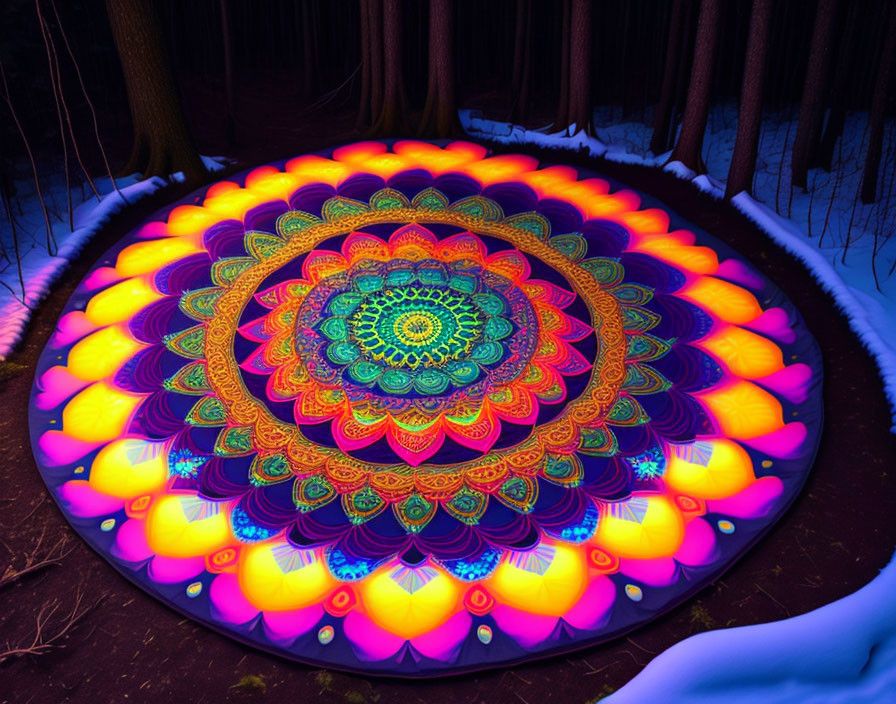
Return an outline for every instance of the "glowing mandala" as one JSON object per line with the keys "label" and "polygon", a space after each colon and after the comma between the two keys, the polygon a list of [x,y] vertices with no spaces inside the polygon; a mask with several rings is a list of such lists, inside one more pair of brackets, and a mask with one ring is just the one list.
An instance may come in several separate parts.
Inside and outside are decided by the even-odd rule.
{"label": "glowing mandala", "polygon": [[361,143],[255,170],[236,182],[222,182],[126,237],[79,287],[39,363],[30,426],[43,476],[71,522],[96,549],[141,586],[191,616],[252,644],[307,662],[372,672],[418,675],[479,668],[576,647],[615,636],[676,604],[715,577],[775,520],[798,492],[815,454],[820,426],[820,368],[816,346],[798,315],[778,290],[713,239],[671,226],[662,209],[641,209],[638,196],[564,167],[542,168],[528,156],[491,156],[475,144]]}

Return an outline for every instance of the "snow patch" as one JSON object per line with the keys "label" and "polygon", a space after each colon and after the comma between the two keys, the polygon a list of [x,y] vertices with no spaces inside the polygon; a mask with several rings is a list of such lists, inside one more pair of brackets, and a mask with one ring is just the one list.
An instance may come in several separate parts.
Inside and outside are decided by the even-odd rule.
{"label": "snow patch", "polygon": [[871,704],[896,700],[896,600],[891,599],[896,586],[896,562],[891,562],[876,579],[855,593],[805,614],[776,622],[701,633],[676,644],[656,657],[632,680],[617,692],[604,700],[608,704],[642,703],[646,701],[669,702],[717,702],[727,704],[789,704],[793,702],[824,704]]}
{"label": "snow patch", "polygon": [[[141,180],[137,174],[114,180],[115,184],[108,178],[97,179],[94,183],[101,194],[98,201],[93,195],[73,209],[74,229],[70,231],[66,220],[53,223],[52,230],[58,247],[55,255],[50,255],[42,239],[45,235],[45,227],[39,201],[35,192],[28,195],[30,186],[25,182],[15,185],[27,195],[20,198],[21,213],[13,212],[19,238],[20,260],[24,290],[20,281],[14,255],[11,230],[4,219],[0,240],[10,259],[0,271],[0,361],[5,360],[21,339],[33,310],[47,294],[52,286],[89,241],[115,214],[166,186],[169,182],[159,176]],[[52,217],[63,208],[58,206],[67,200],[66,185],[58,178],[43,190],[43,196]],[[230,161],[227,157],[202,157],[203,163],[210,172],[222,170]],[[171,176],[171,180],[181,183],[184,179],[183,174],[179,172]]]}

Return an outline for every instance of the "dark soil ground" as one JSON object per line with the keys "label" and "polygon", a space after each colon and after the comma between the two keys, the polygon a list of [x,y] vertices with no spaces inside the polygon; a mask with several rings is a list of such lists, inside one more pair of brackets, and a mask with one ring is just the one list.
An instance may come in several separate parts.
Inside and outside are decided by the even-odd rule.
{"label": "dark soil ground", "polygon": [[[0,650],[30,644],[42,609],[48,617],[43,633],[53,635],[77,604],[94,607],[46,654],[13,658],[0,665],[0,702],[208,702],[241,701],[422,702],[505,702],[577,704],[596,700],[624,685],[657,654],[690,635],[708,629],[759,623],[804,613],[849,594],[873,579],[891,556],[896,537],[896,440],[890,432],[891,419],[876,367],[833,304],[805,270],[734,209],[657,170],[552,154],[544,158],[592,168],[662,200],[684,217],[733,246],[781,287],[802,313],[821,348],[825,364],[825,427],[815,467],[800,498],[765,538],[718,581],[681,606],[624,638],[568,655],[507,669],[432,681],[404,681],[367,678],[306,667],[246,647],[180,616],[126,580],[75,535],[49,496],[32,458],[27,426],[28,404],[35,364],[75,286],[106,249],[156,209],[186,194],[176,188],[144,201],[116,219],[89,246],[39,309],[17,354],[0,367],[0,569],[21,569],[60,540],[60,560],[0,589]],[[352,116],[336,113],[326,125],[300,120],[264,141],[237,147],[244,166],[350,139]]]}

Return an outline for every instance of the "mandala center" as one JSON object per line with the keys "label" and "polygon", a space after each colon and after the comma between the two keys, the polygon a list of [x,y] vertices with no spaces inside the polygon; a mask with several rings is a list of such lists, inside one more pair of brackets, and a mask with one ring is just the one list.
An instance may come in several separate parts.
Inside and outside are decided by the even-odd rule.
{"label": "mandala center", "polygon": [[475,341],[482,335],[483,316],[468,296],[446,289],[422,286],[401,286],[368,295],[351,317],[347,319],[351,338],[356,342],[364,356],[371,361],[385,363],[388,367],[415,370],[420,367],[436,367],[452,360],[458,360],[467,354]]}
{"label": "mandala center", "polygon": [[425,346],[432,343],[438,336],[441,331],[442,326],[437,317],[427,312],[414,312],[401,315],[396,321],[392,331],[403,344],[411,346]]}

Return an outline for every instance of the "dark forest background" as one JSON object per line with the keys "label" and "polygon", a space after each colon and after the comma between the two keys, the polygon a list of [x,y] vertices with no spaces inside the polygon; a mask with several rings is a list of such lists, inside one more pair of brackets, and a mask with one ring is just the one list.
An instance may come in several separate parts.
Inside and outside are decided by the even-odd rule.
{"label": "dark forest background", "polygon": [[[360,12],[358,0],[190,0],[157,0],[156,5],[163,38],[190,134],[202,154],[235,153],[260,160],[288,155],[295,136],[316,129],[322,145],[357,136],[356,116],[362,81]],[[103,170],[96,143],[91,143],[92,119],[62,35],[63,30],[96,111],[99,135],[115,169],[124,165],[130,148],[131,125],[125,84],[104,3],[97,0],[55,0],[55,11],[49,0],[5,0],[0,11],[0,54],[10,97],[34,152],[43,159],[61,161],[59,128],[46,50],[36,7],[41,8],[60,60],[60,85],[89,170]],[[540,126],[554,119],[562,80],[563,1],[457,0],[453,5],[457,105],[484,110],[485,116]],[[663,88],[664,66],[676,2],[610,0],[594,3],[592,11],[590,80],[593,104],[618,106],[620,118],[651,121]],[[825,107],[868,110],[887,29],[888,0],[837,2],[833,53],[828,71]],[[766,109],[797,109],[803,90],[817,3],[804,0],[773,1],[764,102]],[[750,0],[720,2],[719,41],[711,84],[711,102],[736,101],[740,93],[751,8]],[[400,2],[403,80],[411,126],[422,111],[427,92],[429,35],[427,2]],[[520,67],[518,14],[529,15],[523,30],[529,54],[529,80],[526,110],[514,110],[513,70]],[[2,152],[6,168],[20,168],[26,150],[14,123],[3,115]],[[684,2],[684,60],[690,62],[697,26],[699,2]],[[681,68],[675,88],[679,113],[685,96],[689,66]],[[229,43],[234,103],[228,108],[225,68]],[[849,76],[834,87],[837,72]],[[222,8],[228,17],[224,32]]]}
{"label": "dark forest background", "polygon": [[[0,255],[7,268],[20,260],[22,198],[38,197],[48,254],[55,254],[54,220],[74,227],[72,197],[66,210],[56,197],[48,208],[44,191],[100,198],[95,178],[136,173],[166,177],[181,171],[192,188],[212,179],[199,155],[228,157],[232,171],[366,137],[464,137],[457,110],[471,108],[494,120],[562,132],[597,134],[594,114],[611,123],[640,121],[652,128],[649,150],[696,173],[705,173],[707,119],[714,105],[737,106],[736,131],[725,190],[727,198],[753,190],[763,121],[771,117],[788,131],[777,154],[763,154],[780,165],[774,209],[790,218],[794,190],[813,193],[819,170],[834,175],[821,236],[825,234],[835,201],[851,209],[842,254],[844,264],[855,221],[875,222],[871,269],[879,289],[877,258],[894,230],[889,226],[896,159],[896,132],[892,121],[896,58],[896,0],[190,0],[5,0],[0,9],[0,189],[4,206]],[[863,114],[860,139],[844,159],[842,134],[850,114]],[[858,202],[880,206],[863,214]]]}

